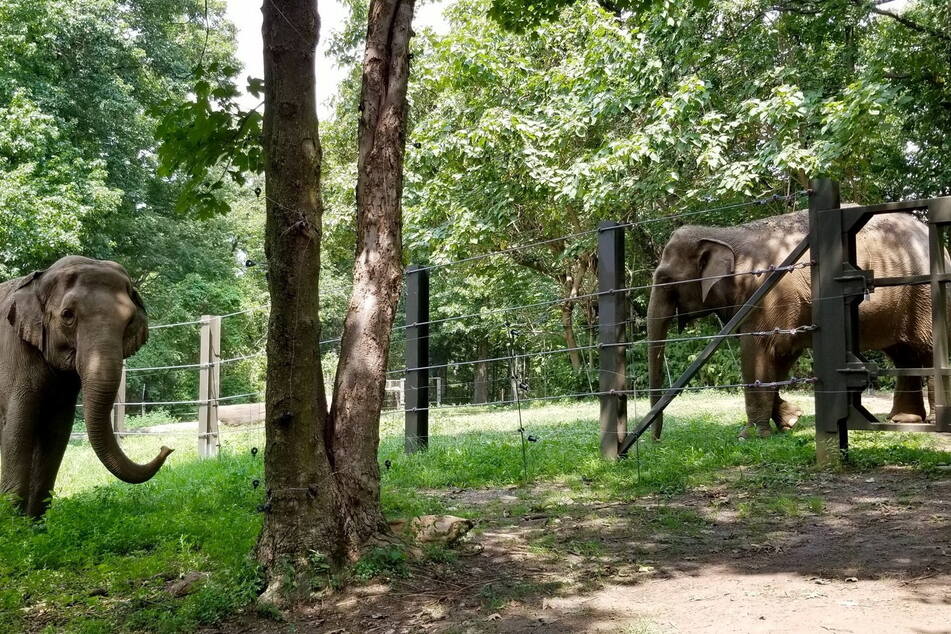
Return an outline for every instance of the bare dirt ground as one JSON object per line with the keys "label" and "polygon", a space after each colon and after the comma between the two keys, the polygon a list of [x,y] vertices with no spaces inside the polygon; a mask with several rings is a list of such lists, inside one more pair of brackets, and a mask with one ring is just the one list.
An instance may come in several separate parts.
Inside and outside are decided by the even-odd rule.
{"label": "bare dirt ground", "polygon": [[[489,490],[442,492],[453,503],[483,510],[479,527],[454,561],[415,567],[410,577],[336,593],[278,621],[247,614],[208,632],[402,633],[407,632],[951,632],[951,478],[932,478],[898,468],[858,474],[816,474],[783,495],[737,485],[738,474],[725,474],[723,484],[672,497],[650,496],[623,503],[573,501],[569,490]],[[533,508],[531,499],[553,499],[557,502]]]}

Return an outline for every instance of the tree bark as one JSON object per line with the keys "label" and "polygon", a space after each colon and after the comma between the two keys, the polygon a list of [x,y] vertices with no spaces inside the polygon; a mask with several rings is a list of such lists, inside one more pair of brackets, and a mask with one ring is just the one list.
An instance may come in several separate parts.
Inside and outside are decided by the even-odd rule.
{"label": "tree bark", "polygon": [[581,370],[583,366],[583,362],[580,352],[576,349],[578,345],[573,326],[573,315],[575,302],[569,301],[562,304],[560,311],[562,326],[564,331],[566,346],[569,350],[568,355],[572,367],[576,372]]}
{"label": "tree bark", "polygon": [[332,406],[328,412],[319,357],[318,283],[322,204],[319,185],[321,155],[316,116],[314,60],[320,21],[314,0],[265,0],[262,7],[265,69],[264,149],[267,198],[266,248],[271,309],[267,350],[268,354],[265,477],[267,485],[264,526],[256,551],[268,582],[267,599],[281,601],[288,568],[304,577],[318,562],[336,569],[359,558],[364,548],[389,532],[379,504],[378,427],[383,401],[389,341],[402,278],[401,225],[402,170],[405,141],[406,97],[413,0],[372,0],[369,7],[367,45],[363,69],[357,191],[357,249],[354,270],[354,288],[346,316]]}
{"label": "tree bark", "polygon": [[366,51],[364,57],[360,108],[357,198],[357,249],[351,296],[343,334],[332,408],[332,454],[337,482],[348,511],[345,527],[349,557],[356,557],[364,545],[390,533],[379,504],[380,493],[378,460],[379,417],[383,402],[390,337],[402,281],[401,204],[409,64],[409,45],[415,0],[372,0],[369,9]]}
{"label": "tree bark", "polygon": [[267,345],[267,359],[265,480],[267,484],[264,526],[257,545],[257,557],[265,572],[268,599],[281,600],[288,568],[304,575],[315,552],[332,562],[340,561],[341,527],[338,521],[339,501],[323,438],[327,417],[319,354],[318,285],[322,205],[319,187],[321,152],[317,129],[314,62],[319,32],[319,18],[314,0],[264,0],[263,7],[265,110],[263,125],[267,209],[265,239],[271,307]]}
{"label": "tree bark", "polygon": [[[474,383],[473,404],[481,404],[489,402],[489,363],[481,362],[475,364],[474,375]],[[477,354],[477,359],[485,359],[489,357],[489,347],[487,339],[481,338],[478,343]]]}

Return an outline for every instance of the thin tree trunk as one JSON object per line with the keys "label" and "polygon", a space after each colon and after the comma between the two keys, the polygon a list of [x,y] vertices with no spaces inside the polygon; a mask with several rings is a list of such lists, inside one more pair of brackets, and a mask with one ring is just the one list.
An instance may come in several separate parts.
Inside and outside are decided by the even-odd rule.
{"label": "thin tree trunk", "polygon": [[561,315],[561,320],[566,342],[566,347],[570,349],[568,353],[571,365],[576,372],[581,370],[583,366],[583,361],[579,350],[575,350],[578,346],[573,327],[573,322],[574,302],[570,301],[564,303],[560,309]]}
{"label": "thin tree trunk", "polygon": [[[488,403],[489,399],[489,364],[485,362],[480,362],[475,364],[475,369],[473,403],[478,404]],[[477,359],[488,359],[489,351],[488,341],[483,338],[478,341]]]}
{"label": "thin tree trunk", "polygon": [[319,32],[319,19],[314,0],[266,0],[263,4],[265,107],[263,127],[267,212],[265,241],[271,307],[267,345],[266,429],[265,478],[267,485],[264,526],[257,545],[257,557],[266,574],[268,599],[280,600],[288,567],[303,574],[314,552],[333,562],[340,560],[341,526],[337,520],[339,505],[323,437],[327,419],[323,380],[319,358],[318,283],[322,204],[319,188],[321,154],[316,117],[314,58]]}
{"label": "thin tree trunk", "polygon": [[381,510],[378,460],[379,417],[382,406],[390,338],[402,280],[401,210],[409,54],[414,0],[372,0],[369,7],[367,41],[363,67],[357,189],[357,249],[351,296],[343,334],[332,408],[332,454],[337,483],[347,509],[345,526],[348,555],[354,559],[365,545],[390,532]]}

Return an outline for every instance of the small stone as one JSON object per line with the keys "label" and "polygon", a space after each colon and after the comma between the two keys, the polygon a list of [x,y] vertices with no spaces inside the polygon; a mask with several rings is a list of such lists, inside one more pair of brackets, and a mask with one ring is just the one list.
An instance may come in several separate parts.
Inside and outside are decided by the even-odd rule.
{"label": "small stone", "polygon": [[409,530],[418,542],[425,543],[437,543],[449,546],[459,542],[476,524],[471,520],[464,518],[448,515],[426,515],[413,518],[409,525]]}
{"label": "small stone", "polygon": [[485,621],[500,621],[502,618],[501,614],[497,613],[494,613],[486,617]]}
{"label": "small stone", "polygon": [[190,594],[196,590],[199,583],[208,577],[210,573],[193,571],[186,574],[179,579],[168,583],[165,590],[174,597],[181,597]]}
{"label": "small stone", "polygon": [[848,577],[844,580],[848,583],[854,583],[858,582],[858,581],[857,577]]}

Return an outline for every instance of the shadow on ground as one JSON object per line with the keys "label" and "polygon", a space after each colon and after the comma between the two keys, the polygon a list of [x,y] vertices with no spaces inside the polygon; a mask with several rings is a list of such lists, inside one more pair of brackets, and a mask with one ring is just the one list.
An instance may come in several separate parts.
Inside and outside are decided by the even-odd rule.
{"label": "shadow on ground", "polygon": [[515,490],[459,490],[443,493],[446,504],[480,509],[483,519],[477,533],[455,561],[419,567],[410,578],[356,589],[309,608],[286,623],[241,620],[217,631],[376,632],[540,632],[791,631],[948,631],[951,617],[951,480],[938,476],[924,477],[908,468],[893,467],[861,473],[811,473],[792,486],[764,488],[753,473],[738,469],[722,473],[721,481],[674,496],[646,495],[625,502],[596,500],[575,489],[551,485]]}

